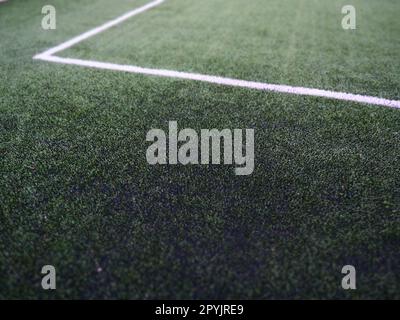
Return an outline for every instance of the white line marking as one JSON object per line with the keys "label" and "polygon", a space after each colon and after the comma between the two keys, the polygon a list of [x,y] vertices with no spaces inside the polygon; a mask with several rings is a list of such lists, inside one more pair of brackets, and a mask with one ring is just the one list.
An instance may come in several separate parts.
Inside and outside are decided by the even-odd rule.
{"label": "white line marking", "polygon": [[400,101],[390,100],[375,97],[352,94],[316,89],[270,84],[259,82],[240,80],[222,77],[183,72],[168,70],[145,68],[137,66],[116,64],[96,61],[57,57],[58,56],[50,56],[45,59],[48,61],[64,64],[75,65],[93,68],[118,71],[141,74],[182,79],[193,80],[217,84],[231,86],[261,90],[300,95],[323,97],[341,100],[378,105],[395,108],[400,108]]}
{"label": "white line marking", "polygon": [[35,56],[32,58],[57,63],[109,70],[173,78],[192,80],[230,86],[285,93],[299,95],[312,96],[328,98],[339,100],[370,104],[400,109],[400,101],[394,100],[390,100],[377,97],[368,96],[310,88],[298,87],[283,85],[271,84],[259,82],[242,80],[216,76],[191,73],[169,70],[145,68],[137,66],[127,65],[123,65],[111,63],[60,57],[53,55],[56,53],[71,47],[82,41],[87,39],[112,27],[134,16],[144,12],[165,2],[165,0],[156,0],[129,12],[96,28],[88,31],[57,46]]}
{"label": "white line marking", "polygon": [[42,58],[53,55],[58,52],[62,51],[73,46],[82,41],[87,39],[108,29],[115,26],[132,17],[146,11],[163,3],[166,0],[155,0],[143,6],[128,12],[119,17],[104,24],[88,31],[61,44],[35,56],[34,59],[39,59],[43,60]]}

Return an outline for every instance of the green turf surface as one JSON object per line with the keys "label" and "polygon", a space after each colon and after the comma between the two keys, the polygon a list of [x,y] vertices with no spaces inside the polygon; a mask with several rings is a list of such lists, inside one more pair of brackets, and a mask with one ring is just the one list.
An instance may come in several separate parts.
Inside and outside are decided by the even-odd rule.
{"label": "green turf surface", "polygon": [[[32,56],[144,3],[140,1],[52,1],[58,12],[57,31],[41,31],[41,8],[47,1],[12,0],[0,6],[0,200],[0,298],[400,298],[399,266],[400,226],[400,110],[308,97],[303,97],[219,86],[209,84],[66,66],[32,60]],[[340,5],[335,1],[280,1],[253,1],[247,7],[239,7],[244,1],[192,1],[172,0],[159,7],[60,54],[66,56],[200,72],[297,85],[308,85],[399,99],[399,22],[395,20],[400,4],[396,1],[363,1],[358,19],[360,23],[356,33],[347,33],[340,28]],[[233,166],[149,166],[145,159],[147,131],[152,128],[166,128],[170,120],[177,120],[180,128],[255,128],[256,165],[253,175],[245,177],[234,176]],[[57,268],[57,291],[46,292],[40,288],[41,266],[51,264]],[[352,263],[357,269],[357,291],[341,290],[341,267]],[[238,47],[235,42],[235,33],[241,41]]]}
{"label": "green turf surface", "polygon": [[[150,67],[217,75],[249,80],[318,88],[377,96],[400,100],[400,61],[399,57],[400,43],[397,39],[400,32],[398,17],[400,5],[397,1],[360,0],[356,1],[340,0],[330,1],[308,0],[228,0],[170,0],[155,9],[125,22],[119,26],[83,42],[59,54],[63,56]],[[358,10],[358,31],[343,31],[341,24],[342,17],[341,8],[346,4],[353,4]]]}

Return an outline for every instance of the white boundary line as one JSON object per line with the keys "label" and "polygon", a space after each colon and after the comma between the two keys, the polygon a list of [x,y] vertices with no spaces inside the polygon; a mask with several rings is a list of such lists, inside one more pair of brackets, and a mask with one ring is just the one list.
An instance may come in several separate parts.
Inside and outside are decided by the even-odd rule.
{"label": "white boundary line", "polygon": [[289,86],[242,80],[216,76],[191,73],[169,70],[145,68],[131,65],[123,65],[89,60],[85,60],[59,57],[53,54],[60,52],[77,44],[78,43],[117,25],[130,18],[162,4],[166,0],[155,0],[143,6],[128,12],[117,18],[84,33],[33,57],[35,59],[57,63],[101,69],[127,72],[141,74],[182,79],[192,80],[229,86],[246,88],[307,96],[312,96],[329,98],[339,100],[363,103],[400,109],[400,101],[394,100],[390,100],[377,97],[368,96],[310,88]]}

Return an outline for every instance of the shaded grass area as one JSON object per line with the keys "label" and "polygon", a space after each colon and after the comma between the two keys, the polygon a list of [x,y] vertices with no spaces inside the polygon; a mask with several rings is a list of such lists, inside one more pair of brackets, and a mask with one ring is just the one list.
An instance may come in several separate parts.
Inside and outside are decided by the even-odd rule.
{"label": "shaded grass area", "polygon": [[[61,13],[59,21],[65,21],[54,34],[40,31],[40,13],[41,1],[12,1],[0,7],[0,138],[0,200],[0,298],[260,298],[399,298],[398,265],[399,261],[400,155],[400,113],[396,110],[308,97],[299,97],[189,82],[94,70],[32,61],[33,54],[87,29],[95,26],[119,7],[104,1],[57,1]],[[169,120],[177,120],[180,128],[254,128],[256,137],[256,168],[252,176],[238,177],[231,166],[148,166],[145,157],[145,134],[151,128],[167,128]],[[40,269],[45,264],[53,264],[57,270],[57,291],[47,293],[40,288]],[[347,293],[340,288],[342,265],[352,264],[357,268],[358,290]],[[121,12],[130,1],[121,1]]]}

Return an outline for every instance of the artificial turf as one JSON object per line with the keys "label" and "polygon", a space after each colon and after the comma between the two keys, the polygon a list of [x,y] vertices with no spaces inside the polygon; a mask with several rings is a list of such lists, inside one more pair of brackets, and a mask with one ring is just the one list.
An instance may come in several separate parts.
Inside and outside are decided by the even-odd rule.
{"label": "artificial turf", "polygon": [[[294,96],[185,81],[60,65],[32,60],[32,56],[142,4],[147,1],[114,1],[98,0],[52,1],[57,10],[57,31],[41,30],[41,8],[47,1],[12,0],[0,6],[0,298],[199,298],[203,299],[224,298],[400,298],[399,262],[400,232],[400,110],[319,98]],[[357,31],[341,30],[341,1],[286,0],[282,1],[193,1],[171,0],[158,7],[61,53],[63,56],[197,72],[294,85],[302,85],[399,99],[399,23],[396,19],[400,6],[396,0],[351,2],[360,7]],[[255,128],[255,170],[251,176],[235,176],[233,166],[149,166],[146,161],[146,132],[152,128],[167,129],[168,121],[176,120],[180,128]],[[52,264],[57,268],[57,291],[41,290],[41,266]],[[348,264],[355,265],[357,272],[357,291],[344,291],[341,287],[341,267]]]}
{"label": "artificial turf", "polygon": [[[320,1],[316,0],[254,0],[246,2],[242,0],[168,0],[159,7],[129,20],[118,26],[60,53],[61,56],[124,64],[201,73],[255,81],[318,88],[377,96],[400,100],[400,61],[399,56],[400,42],[396,41],[400,31],[398,17],[400,6],[397,1],[351,0]],[[349,3],[357,8],[357,30],[343,31],[341,7]]]}

